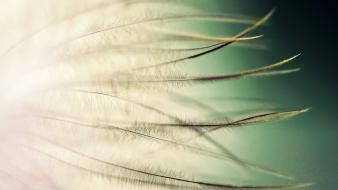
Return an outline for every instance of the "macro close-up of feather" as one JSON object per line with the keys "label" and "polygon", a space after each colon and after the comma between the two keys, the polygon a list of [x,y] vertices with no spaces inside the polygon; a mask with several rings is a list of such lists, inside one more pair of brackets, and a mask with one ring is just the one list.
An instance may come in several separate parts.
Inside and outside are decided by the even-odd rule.
{"label": "macro close-up of feather", "polygon": [[227,0],[0,0],[1,17],[0,56],[0,190],[130,190],[267,189],[300,189],[325,190],[336,189],[338,185],[338,138],[337,120],[336,58],[335,47],[338,17],[333,12],[338,11],[332,2],[306,1]]}

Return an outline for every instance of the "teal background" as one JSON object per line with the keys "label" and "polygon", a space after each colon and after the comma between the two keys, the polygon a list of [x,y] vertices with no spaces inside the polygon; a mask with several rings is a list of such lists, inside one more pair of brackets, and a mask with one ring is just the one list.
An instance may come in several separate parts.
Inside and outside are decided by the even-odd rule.
{"label": "teal background", "polygon": [[[337,189],[338,183],[338,150],[337,146],[338,140],[337,117],[338,107],[337,94],[337,40],[338,24],[337,7],[333,1],[317,1],[313,0],[299,1],[286,0],[282,1],[261,0],[249,1],[230,1],[200,1],[200,7],[224,13],[236,13],[240,12],[247,15],[261,16],[277,5],[278,10],[267,26],[255,32],[255,34],[265,34],[262,42],[268,46],[267,50],[234,47],[228,47],[220,51],[199,59],[200,71],[213,73],[230,72],[262,66],[301,53],[303,55],[288,67],[302,67],[301,72],[289,75],[273,77],[248,79],[242,80],[219,82],[212,84],[213,93],[205,91],[201,94],[217,94],[221,96],[255,97],[265,99],[277,103],[277,107],[287,109],[312,107],[311,111],[293,119],[251,127],[232,130],[236,137],[229,148],[242,157],[266,165],[295,176],[297,182],[313,182],[317,184],[306,189],[321,190]],[[236,31],[236,27],[228,28],[219,25],[215,26],[211,24],[203,30],[216,34],[227,33],[232,30]],[[272,181],[266,177],[262,177],[260,181],[265,182]],[[203,64],[211,61],[215,62],[212,66]],[[220,106],[233,106],[224,102]]]}

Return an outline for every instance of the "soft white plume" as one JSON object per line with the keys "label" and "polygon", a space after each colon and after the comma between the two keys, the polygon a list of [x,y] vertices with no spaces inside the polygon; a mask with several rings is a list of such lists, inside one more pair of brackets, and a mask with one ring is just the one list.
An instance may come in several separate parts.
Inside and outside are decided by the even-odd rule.
{"label": "soft white plume", "polygon": [[[240,72],[215,75],[199,75],[186,69],[182,69],[179,64],[192,62],[196,59],[235,43],[244,44],[262,36],[251,34],[255,29],[263,25],[271,17],[273,10],[261,18],[210,13],[193,6],[191,1],[139,0],[34,0],[1,0],[0,5],[2,16],[0,22],[2,29],[0,39],[0,86],[2,90],[0,94],[0,189],[20,190],[19,189],[49,190],[59,189],[80,190],[184,189],[258,189],[302,187],[304,185],[247,185],[231,183],[228,179],[211,181],[218,176],[206,177],[195,169],[203,164],[208,166],[213,160],[221,160],[224,164],[239,170],[247,169],[284,178],[288,177],[276,171],[239,158],[226,149],[226,142],[219,142],[208,134],[221,129],[235,127],[288,118],[299,114],[307,110],[255,113],[245,117],[228,118],[225,114],[200,100],[194,91],[189,92],[181,90],[202,83],[265,75],[286,74],[297,70],[273,70],[288,63],[296,57],[286,59],[268,66]],[[182,25],[196,22],[201,23],[215,22],[221,25],[230,24],[240,25],[243,29],[234,34],[226,36],[214,36],[195,31],[182,31]],[[209,116],[221,116],[221,120]]]}

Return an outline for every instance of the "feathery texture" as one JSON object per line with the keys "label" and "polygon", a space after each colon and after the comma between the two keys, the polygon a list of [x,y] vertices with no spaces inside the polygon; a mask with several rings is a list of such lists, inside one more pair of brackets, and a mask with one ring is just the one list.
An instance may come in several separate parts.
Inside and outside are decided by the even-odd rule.
{"label": "feathery texture", "polygon": [[[180,68],[181,64],[194,64],[194,61],[234,44],[256,47],[249,42],[263,36],[252,33],[258,28],[265,24],[273,14],[274,9],[260,18],[238,15],[231,15],[211,13],[194,7],[190,1],[140,0],[71,0],[38,0],[33,2],[25,0],[8,0],[0,3],[4,18],[0,19],[2,25],[0,67],[1,76],[0,111],[0,137],[2,141],[0,148],[0,189],[70,190],[113,189],[123,190],[156,189],[283,189],[305,187],[312,184],[237,184],[221,176],[223,180],[212,180],[212,176],[206,177],[195,172],[196,168],[216,160],[241,170],[250,170],[281,178],[292,178],[285,174],[238,157],[226,148],[226,141],[218,142],[211,134],[219,131],[290,118],[307,111],[306,109],[285,111],[267,110],[254,110],[243,116],[244,110],[240,110],[240,114],[229,117],[229,113],[223,112],[206,103],[194,93],[186,94],[182,93],[182,89],[201,84],[207,85],[212,82],[251,77],[289,74],[300,69],[281,69],[285,65],[291,63],[298,55],[266,66],[233,73],[222,73],[215,75],[202,75]],[[234,25],[244,28],[235,33],[224,36],[216,36],[197,31],[186,31],[174,24],[211,23],[230,27]],[[212,67],[212,58],[208,64]]]}

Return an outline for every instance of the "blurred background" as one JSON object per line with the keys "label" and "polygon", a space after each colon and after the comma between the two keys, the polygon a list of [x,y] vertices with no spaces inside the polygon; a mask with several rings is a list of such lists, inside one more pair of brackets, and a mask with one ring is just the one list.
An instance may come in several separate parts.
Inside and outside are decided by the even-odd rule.
{"label": "blurred background", "polygon": [[[337,87],[338,77],[336,73],[338,61],[337,59],[338,25],[338,7],[335,1],[331,0],[327,0],[321,1],[317,0],[297,1],[286,0],[282,1],[265,1],[272,6],[277,5],[279,10],[273,19],[273,26],[267,35],[274,40],[273,54],[280,52],[288,53],[298,51],[303,53],[298,63],[302,68],[301,72],[287,77],[281,82],[278,81],[269,93],[270,96],[279,97],[284,104],[301,105],[307,107],[313,107],[311,111],[303,116],[291,122],[286,122],[280,125],[291,125],[287,127],[287,134],[281,135],[277,135],[284,132],[282,128],[271,130],[271,134],[266,135],[273,135],[276,142],[286,142],[287,146],[283,148],[282,154],[275,155],[279,163],[286,159],[291,159],[287,167],[294,168],[298,175],[319,183],[311,189],[336,189],[338,185],[338,137],[337,112],[338,114]],[[281,146],[276,145],[276,149]]]}
{"label": "blurred background", "polygon": [[[311,111],[296,119],[275,123],[280,127],[259,127],[251,130],[244,130],[242,134],[248,141],[241,146],[251,150],[251,157],[254,153],[255,159],[260,161],[264,160],[269,163],[292,173],[304,180],[313,181],[318,184],[310,189],[336,189],[338,185],[338,129],[337,123],[338,103],[337,99],[338,95],[337,87],[338,77],[336,73],[338,62],[337,58],[338,28],[338,7],[335,1],[331,0],[320,1],[316,0],[298,1],[285,0],[281,1],[260,1],[253,5],[262,11],[265,11],[272,7],[277,6],[278,10],[264,34],[272,45],[267,53],[258,53],[254,55],[269,60],[284,55],[288,56],[301,52],[302,56],[295,63],[303,69],[299,73],[267,80],[258,80],[257,88],[264,93],[267,98],[277,99],[283,107],[291,106],[312,107]],[[251,55],[247,55],[249,61]]]}
{"label": "blurred background", "polygon": [[[240,129],[234,129],[231,133],[232,137],[230,149],[242,157],[291,174],[300,182],[315,182],[315,185],[306,189],[325,190],[336,189],[338,185],[338,120],[337,116],[338,110],[337,70],[338,16],[338,7],[334,0],[311,0],[301,1],[285,0],[281,1],[271,0],[237,1],[226,0],[212,5],[205,1],[201,1],[201,7],[217,10],[225,13],[240,12],[246,15],[262,16],[272,8],[277,6],[277,11],[267,26],[259,30],[254,34],[264,34],[264,38],[260,41],[268,48],[246,48],[231,46],[211,55],[201,58],[200,62],[207,62],[212,56],[216,56],[218,61],[227,64],[218,64],[212,68],[208,67],[209,72],[228,72],[233,70],[253,68],[275,62],[302,52],[300,57],[291,64],[292,68],[301,67],[301,72],[283,76],[250,79],[235,81],[218,82],[213,84],[214,90],[221,96],[225,94],[238,97],[256,97],[277,103],[278,107],[286,109],[306,108],[311,107],[311,111],[293,119]],[[211,26],[206,29],[210,32],[220,32],[229,29]],[[267,181],[267,177],[262,177],[261,181]],[[229,106],[229,103],[224,103],[223,106]]]}

